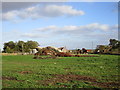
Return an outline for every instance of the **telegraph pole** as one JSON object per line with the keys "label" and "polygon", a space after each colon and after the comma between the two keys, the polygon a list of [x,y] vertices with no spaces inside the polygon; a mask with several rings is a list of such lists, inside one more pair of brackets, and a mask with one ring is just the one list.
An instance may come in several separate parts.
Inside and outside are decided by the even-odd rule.
{"label": "telegraph pole", "polygon": [[92,51],[93,49],[93,40],[92,42]]}
{"label": "telegraph pole", "polygon": [[23,43],[22,45],[22,54],[23,52]]}

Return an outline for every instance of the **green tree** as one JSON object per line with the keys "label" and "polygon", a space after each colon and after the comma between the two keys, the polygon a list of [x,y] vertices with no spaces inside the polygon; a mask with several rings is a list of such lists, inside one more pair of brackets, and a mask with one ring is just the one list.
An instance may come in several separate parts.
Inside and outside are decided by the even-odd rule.
{"label": "green tree", "polygon": [[14,52],[17,52],[15,53],[19,52],[19,46],[17,45],[17,41],[15,44]]}
{"label": "green tree", "polygon": [[10,42],[4,43],[4,49],[3,47],[4,52],[12,52],[10,53],[14,52],[14,49],[16,45],[15,44],[13,41],[8,41]]}
{"label": "green tree", "polygon": [[17,48],[19,52],[24,52],[24,46],[25,42],[23,41],[18,41],[16,48]]}
{"label": "green tree", "polygon": [[27,40],[26,45],[29,49],[33,49],[39,46],[38,42],[34,41],[28,41]]}
{"label": "green tree", "polygon": [[13,51],[10,47],[6,47],[5,52],[9,53],[13,53]]}
{"label": "green tree", "polygon": [[109,45],[112,45],[113,49],[114,47],[115,49],[118,43],[118,40],[114,39],[110,39],[109,42],[110,42]]}
{"label": "green tree", "polygon": [[19,41],[14,43],[13,41],[8,41],[10,42],[4,43],[4,46],[3,51],[7,53],[20,52],[28,52],[31,50],[29,49],[34,49],[39,46],[38,42],[34,41],[29,41],[25,42],[23,41]]}

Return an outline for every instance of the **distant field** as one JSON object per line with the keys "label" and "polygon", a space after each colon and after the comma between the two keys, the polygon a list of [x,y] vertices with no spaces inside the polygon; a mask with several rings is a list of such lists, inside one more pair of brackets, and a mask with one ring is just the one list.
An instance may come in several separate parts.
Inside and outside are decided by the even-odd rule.
{"label": "distant field", "polygon": [[63,57],[55,59],[43,59],[39,60],[35,59],[31,59],[34,57],[31,55],[14,55],[16,56],[10,55],[12,56],[3,56],[3,77],[2,75],[3,83],[3,88],[118,88],[118,76],[119,78],[118,71],[118,56],[116,55],[101,55],[98,57]]}

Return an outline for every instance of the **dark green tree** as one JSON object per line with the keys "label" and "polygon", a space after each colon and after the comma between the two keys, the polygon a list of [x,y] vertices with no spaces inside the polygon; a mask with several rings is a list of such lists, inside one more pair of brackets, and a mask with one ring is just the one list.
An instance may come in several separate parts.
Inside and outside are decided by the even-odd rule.
{"label": "dark green tree", "polygon": [[115,39],[111,39],[108,41],[110,41],[109,45],[111,45],[113,49],[117,49],[120,48],[120,41],[119,41]]}
{"label": "dark green tree", "polygon": [[16,46],[14,42],[12,41],[7,42],[9,43],[4,43],[4,49],[3,47],[4,52],[6,52],[13,53],[14,51],[15,46]]}
{"label": "dark green tree", "polygon": [[28,52],[31,50],[29,49],[34,49],[39,46],[38,42],[34,41],[29,41],[25,42],[23,41],[19,41],[14,43],[13,41],[8,41],[10,42],[4,43],[4,46],[3,51],[7,53],[20,52]]}
{"label": "dark green tree", "polygon": [[114,49],[118,43],[118,40],[114,39],[110,39],[109,42],[110,42],[109,45],[113,45],[112,46]]}

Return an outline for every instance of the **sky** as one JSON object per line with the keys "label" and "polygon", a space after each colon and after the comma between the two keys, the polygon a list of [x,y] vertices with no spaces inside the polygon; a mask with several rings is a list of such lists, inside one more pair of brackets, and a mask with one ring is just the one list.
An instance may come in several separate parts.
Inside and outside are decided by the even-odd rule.
{"label": "sky", "polygon": [[30,40],[37,41],[40,45],[42,47],[51,46],[58,47],[62,47],[64,46],[69,49],[84,48],[90,49],[95,48],[96,48],[96,45],[105,45],[109,44],[109,39],[117,39],[118,37],[118,6],[117,8],[118,3],[116,2],[55,2],[51,3],[45,2],[44,3],[40,2],[36,2],[32,3],[28,2],[3,2],[2,5],[2,43],[9,42],[7,41],[12,41],[16,42],[20,40],[26,41]]}

